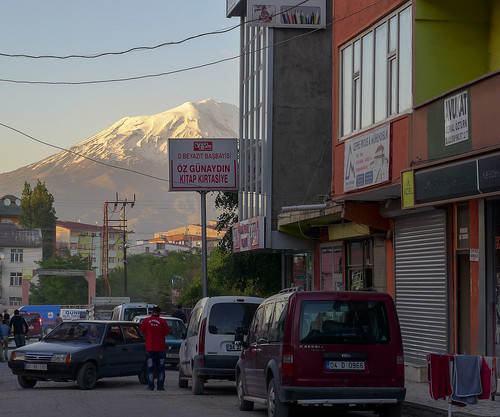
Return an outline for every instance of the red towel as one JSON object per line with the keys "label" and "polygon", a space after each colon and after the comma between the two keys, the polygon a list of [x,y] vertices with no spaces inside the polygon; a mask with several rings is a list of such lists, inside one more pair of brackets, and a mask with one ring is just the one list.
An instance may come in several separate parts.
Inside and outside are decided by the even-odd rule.
{"label": "red towel", "polygon": [[488,365],[484,357],[482,357],[480,372],[482,392],[478,397],[478,399],[489,399],[491,395],[492,370]]}
{"label": "red towel", "polygon": [[427,354],[426,356],[428,364],[428,375],[430,396],[435,400],[444,399],[452,394],[450,374],[450,356],[446,354]]}

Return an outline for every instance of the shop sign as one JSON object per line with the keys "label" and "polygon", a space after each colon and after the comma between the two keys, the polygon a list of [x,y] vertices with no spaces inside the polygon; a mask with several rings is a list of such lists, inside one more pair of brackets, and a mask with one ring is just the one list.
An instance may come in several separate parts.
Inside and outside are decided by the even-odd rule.
{"label": "shop sign", "polygon": [[170,173],[169,191],[234,191],[238,190],[237,181],[237,139],[221,139],[168,139],[168,149]]}
{"label": "shop sign", "polygon": [[242,252],[250,250],[254,250],[264,248],[264,232],[265,234],[264,225],[264,216],[259,216],[233,224],[232,228],[233,246],[233,252]]}
{"label": "shop sign", "polygon": [[298,2],[283,0],[247,0],[247,19],[246,24],[249,26],[263,26],[285,28],[326,28],[326,0],[309,0],[301,4],[297,5]]}
{"label": "shop sign", "polygon": [[414,170],[402,172],[402,179],[401,183],[402,191],[401,189],[402,201],[402,207],[404,208],[411,207],[415,205],[415,200],[414,177]]}
{"label": "shop sign", "polygon": [[419,171],[415,172],[415,195],[417,203],[422,203],[464,197],[479,194],[477,186],[477,170],[475,161],[468,162],[434,169]]}
{"label": "shop sign", "polygon": [[499,154],[488,157],[480,158],[478,161],[479,187],[482,193],[486,193],[498,191],[500,190],[500,154]]}
{"label": "shop sign", "polygon": [[468,121],[469,117],[467,91],[464,91],[460,93],[444,100],[444,112],[445,134],[445,146],[449,146],[469,139],[469,128]]}
{"label": "shop sign", "polygon": [[389,124],[380,128],[346,141],[344,147],[345,152],[344,163],[344,192],[352,191],[389,181],[390,135]]}

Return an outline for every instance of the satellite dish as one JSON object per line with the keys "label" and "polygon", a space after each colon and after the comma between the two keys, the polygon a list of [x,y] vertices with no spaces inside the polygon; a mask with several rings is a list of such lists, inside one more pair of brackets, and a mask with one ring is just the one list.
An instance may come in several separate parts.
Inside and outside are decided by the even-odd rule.
{"label": "satellite dish", "polygon": [[11,203],[10,199],[9,198],[5,198],[4,200],[4,204],[5,206],[9,206]]}
{"label": "satellite dish", "polygon": [[16,198],[15,203],[19,208],[21,205],[21,201],[18,199],[17,200]]}

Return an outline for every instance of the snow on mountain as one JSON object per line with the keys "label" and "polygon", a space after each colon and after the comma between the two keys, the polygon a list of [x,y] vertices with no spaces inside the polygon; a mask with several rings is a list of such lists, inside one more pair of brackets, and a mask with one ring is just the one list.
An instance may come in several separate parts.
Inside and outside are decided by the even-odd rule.
{"label": "snow on mountain", "polygon": [[[133,228],[137,233],[146,234],[177,227],[190,223],[200,223],[199,196],[197,192],[168,192],[168,155],[167,150],[168,138],[226,138],[238,136],[238,108],[230,104],[208,99],[197,103],[187,102],[175,108],[158,114],[123,118],[99,133],[69,148],[68,152],[62,151],[40,161],[7,173],[0,174],[0,195],[9,194],[20,196],[25,180],[34,187],[38,178],[45,183],[55,199],[56,214],[59,219],[94,224],[102,224],[102,204],[106,201],[114,201],[118,192],[120,199],[126,198],[130,201],[135,193],[137,202],[133,209],[127,211],[129,229]],[[208,219],[215,219],[215,213],[207,213]]]}

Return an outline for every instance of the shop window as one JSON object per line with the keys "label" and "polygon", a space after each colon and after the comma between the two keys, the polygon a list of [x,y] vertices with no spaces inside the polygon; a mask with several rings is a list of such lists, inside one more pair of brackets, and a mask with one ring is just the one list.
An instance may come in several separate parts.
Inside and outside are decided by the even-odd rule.
{"label": "shop window", "polygon": [[320,290],[325,291],[335,291],[344,289],[343,282],[343,257],[342,242],[337,242],[335,243],[326,245],[320,248],[320,263],[321,261],[320,270]]}
{"label": "shop window", "polygon": [[347,261],[347,290],[358,290],[367,289],[373,287],[373,239],[362,239],[364,240],[348,241],[346,249]]}

